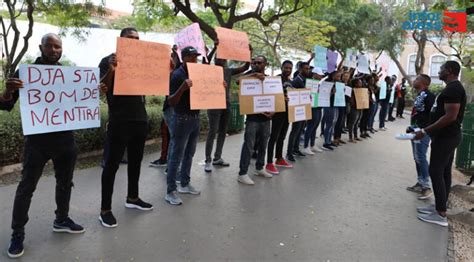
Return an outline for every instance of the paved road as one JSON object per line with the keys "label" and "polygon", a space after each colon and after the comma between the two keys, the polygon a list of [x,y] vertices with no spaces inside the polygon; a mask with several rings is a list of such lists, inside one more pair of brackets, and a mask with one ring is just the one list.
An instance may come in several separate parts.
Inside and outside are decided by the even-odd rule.
{"label": "paved road", "polygon": [[[122,165],[116,180],[113,210],[120,226],[114,229],[103,228],[97,220],[100,204],[100,167],[77,171],[71,205],[71,216],[88,228],[84,235],[54,234],[51,229],[54,212],[54,177],[45,177],[40,181],[30,212],[30,221],[27,227],[26,252],[21,261],[431,261],[446,261],[447,229],[417,221],[415,207],[424,203],[404,188],[414,182],[415,168],[408,142],[393,139],[396,132],[404,129],[407,122],[390,123],[388,132],[380,132],[372,139],[353,145],[346,145],[333,152],[327,152],[298,161],[294,169],[285,171],[271,179],[255,178],[256,186],[239,185],[236,180],[242,135],[230,136],[226,142],[224,158],[232,163],[230,168],[216,170],[210,175],[204,173],[203,167],[197,164],[204,158],[204,143],[199,143],[192,174],[193,184],[202,189],[202,196],[183,196],[184,205],[177,207],[166,204],[163,199],[166,187],[163,170],[148,167],[146,163],[158,157],[158,152],[145,156],[141,182],[141,197],[155,205],[155,209],[149,213],[124,209],[123,204],[126,193],[126,168]],[[16,185],[0,187],[0,235],[0,247],[7,247],[9,239],[12,203]],[[0,261],[8,260],[3,252]]]}

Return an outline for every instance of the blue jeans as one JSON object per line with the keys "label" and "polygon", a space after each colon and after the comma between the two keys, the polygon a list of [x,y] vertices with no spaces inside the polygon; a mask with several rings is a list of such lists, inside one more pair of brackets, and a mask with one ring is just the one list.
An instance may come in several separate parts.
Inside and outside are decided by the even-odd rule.
{"label": "blue jeans", "polygon": [[304,146],[306,149],[310,144],[312,148],[315,145],[316,131],[320,123],[322,115],[322,108],[312,108],[312,119],[308,121],[304,136]]}
{"label": "blue jeans", "polygon": [[379,128],[381,128],[385,127],[385,123],[388,111],[389,103],[388,101],[380,101],[381,109],[380,108],[379,119]]}
{"label": "blue jeans", "polygon": [[373,103],[370,108],[370,114],[369,118],[368,125],[369,130],[373,129],[373,124],[374,126],[375,119],[378,109],[378,105],[377,103]]}
{"label": "blue jeans", "polygon": [[323,110],[324,113],[323,120],[325,126],[324,131],[324,143],[327,144],[331,144],[333,140],[331,140],[334,129],[334,120],[336,116],[337,109],[333,107],[325,107]]}
{"label": "blue jeans", "polygon": [[268,140],[270,136],[270,127],[272,121],[268,120],[263,122],[247,121],[244,136],[244,141],[241,152],[239,168],[240,168],[239,175],[245,175],[247,174],[251,159],[251,156],[255,145],[255,141],[258,141],[257,152],[256,169],[259,170],[263,169],[265,163],[265,159],[267,144]]}
{"label": "blue jeans", "polygon": [[[184,187],[188,185],[190,181],[190,173],[192,164],[192,160],[195,153],[200,131],[200,126],[199,115],[184,115],[175,113],[172,119],[171,135],[168,164],[167,183],[167,192],[170,193],[176,190],[176,178],[179,172],[181,184]],[[182,168],[179,171],[180,164]]]}
{"label": "blue jeans", "polygon": [[416,141],[416,143],[412,140],[412,146],[414,159],[416,164],[417,176],[418,183],[424,188],[430,188],[429,168],[429,164],[427,160],[427,151],[429,146],[430,140],[430,136],[426,135],[420,140]]}

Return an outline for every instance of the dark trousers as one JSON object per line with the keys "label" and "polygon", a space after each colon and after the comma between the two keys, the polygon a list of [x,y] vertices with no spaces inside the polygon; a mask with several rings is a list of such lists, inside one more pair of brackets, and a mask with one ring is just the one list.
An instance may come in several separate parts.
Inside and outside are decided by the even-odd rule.
{"label": "dark trousers", "polygon": [[346,107],[339,107],[335,110],[338,110],[337,118],[334,131],[334,139],[339,139],[341,138],[345,120],[346,118]]}
{"label": "dark trousers", "polygon": [[389,104],[388,113],[388,118],[389,120],[394,118],[393,115],[393,110],[395,106],[396,102],[399,99],[395,99],[394,102]]}
{"label": "dark trousers", "polygon": [[357,138],[358,136],[358,131],[357,133],[359,123],[361,118],[362,113],[361,111],[363,110],[357,110],[356,108],[352,108],[350,113],[348,117],[349,121],[348,125],[349,137],[350,139]]}
{"label": "dark trousers", "polygon": [[239,167],[240,168],[239,175],[247,175],[251,159],[252,151],[253,147],[257,147],[257,152],[256,169],[260,170],[264,168],[265,159],[265,155],[267,146],[268,139],[270,135],[270,120],[264,121],[263,122],[249,121],[247,119],[244,136],[244,141],[241,152]]}
{"label": "dark trousers", "polygon": [[206,158],[206,162],[212,162],[212,151],[216,134],[217,132],[217,140],[216,149],[214,155],[214,160],[218,160],[221,159],[222,153],[223,148],[226,136],[228,122],[230,117],[230,110],[224,109],[219,109],[215,110],[209,110],[207,111],[209,123],[209,127],[206,142],[205,152]]}
{"label": "dark trousers", "polygon": [[461,140],[461,134],[454,136],[441,138],[436,136],[432,138],[429,171],[435,198],[436,210],[441,212],[445,212],[451,185],[451,171],[456,147],[458,146]]}
{"label": "dark trousers", "polygon": [[367,133],[368,123],[368,122],[370,115],[370,109],[363,109],[362,111],[362,115],[361,117],[359,127],[360,125],[360,133],[363,134]]}
{"label": "dark trousers", "polygon": [[107,134],[107,138],[109,141],[109,146],[110,152],[107,159],[105,159],[105,166],[102,173],[102,197],[101,210],[111,210],[112,197],[115,178],[116,173],[125,150],[127,148],[128,162],[127,168],[128,174],[128,198],[138,198],[139,192],[139,180],[141,163],[143,156],[145,142],[147,133],[148,122],[137,122],[127,121],[125,122],[113,122],[109,123]]}
{"label": "dark trousers", "polygon": [[385,123],[388,111],[389,103],[387,100],[381,100],[380,102],[381,108],[379,114],[379,128],[381,128],[385,127]]}
{"label": "dark trousers", "polygon": [[160,160],[167,161],[169,143],[170,137],[169,127],[164,119],[162,119],[160,126],[162,139],[162,143]]}
{"label": "dark trousers", "polygon": [[71,138],[69,139],[58,141],[56,145],[51,145],[47,146],[34,143],[26,137],[25,142],[23,167],[21,180],[17,188],[13,207],[12,224],[13,234],[24,234],[24,228],[29,219],[28,214],[32,197],[43,171],[45,165],[51,158],[54,164],[56,183],[56,188],[55,199],[57,207],[55,212],[57,220],[62,220],[68,217],[70,199],[73,175],[77,153],[75,142],[71,133]]}
{"label": "dark trousers", "polygon": [[287,155],[292,155],[296,152],[299,151],[299,147],[300,137],[302,131],[305,124],[305,121],[298,121],[300,122],[296,122],[292,123],[291,127],[291,131],[289,137],[287,151]]}
{"label": "dark trousers", "polygon": [[[289,125],[288,120],[288,116],[287,112],[278,112],[272,117],[271,128],[271,132],[268,144],[267,155],[267,163],[273,163],[274,151],[275,149],[275,159],[282,159],[284,140],[285,140]],[[276,148],[274,147],[276,143]]]}
{"label": "dark trousers", "polygon": [[397,99],[397,111],[396,115],[400,117],[404,116],[403,115],[403,113],[405,106],[405,97],[401,97]]}
{"label": "dark trousers", "polygon": [[305,148],[309,146],[313,147],[315,144],[316,135],[316,131],[321,121],[322,117],[322,108],[318,107],[319,108],[312,108],[312,119],[308,120],[306,128],[304,135],[304,146]]}

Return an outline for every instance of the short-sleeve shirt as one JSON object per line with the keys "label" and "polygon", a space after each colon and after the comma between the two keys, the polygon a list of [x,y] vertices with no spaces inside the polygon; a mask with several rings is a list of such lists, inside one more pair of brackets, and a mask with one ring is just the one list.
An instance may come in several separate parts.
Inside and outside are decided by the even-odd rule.
{"label": "short-sleeve shirt", "polygon": [[431,110],[430,119],[431,125],[437,121],[446,114],[444,108],[445,104],[460,104],[460,108],[457,117],[456,121],[449,125],[441,129],[436,131],[431,135],[435,137],[447,137],[459,135],[461,132],[461,125],[463,120],[466,101],[466,94],[463,86],[460,81],[456,80],[447,84],[447,85],[437,97],[433,106]]}
{"label": "short-sleeve shirt", "polygon": [[430,116],[430,112],[435,100],[435,95],[428,90],[423,90],[425,91],[421,91],[415,99],[411,119],[412,124],[418,127],[423,128],[429,125]]}
{"label": "short-sleeve shirt", "polygon": [[[188,115],[192,115],[194,116],[199,114],[200,110],[190,110],[190,90],[189,90],[184,91],[178,103],[174,106],[173,106],[175,113],[179,114]],[[188,74],[185,69],[184,65],[182,65],[172,73],[170,80],[170,96],[176,93],[184,81],[188,79]]]}

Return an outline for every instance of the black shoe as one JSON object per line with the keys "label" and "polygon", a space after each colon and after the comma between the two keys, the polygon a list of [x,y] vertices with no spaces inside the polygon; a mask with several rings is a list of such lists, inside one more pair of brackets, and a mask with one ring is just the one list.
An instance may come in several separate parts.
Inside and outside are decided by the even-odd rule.
{"label": "black shoe", "polygon": [[405,188],[409,191],[417,193],[421,193],[423,188],[422,188],[421,184],[417,183],[415,185]]}
{"label": "black shoe", "polygon": [[125,203],[125,207],[133,209],[137,209],[145,211],[149,211],[153,209],[153,205],[150,204],[145,202],[140,199],[137,200],[132,202],[127,197],[127,199]]}
{"label": "black shoe", "polygon": [[57,218],[54,222],[53,225],[53,231],[56,232],[60,232],[76,234],[85,232],[85,229],[80,225],[76,224],[73,220],[68,217],[60,222]]}
{"label": "black shoe", "polygon": [[296,160],[293,155],[287,155],[286,158],[287,160],[292,162],[296,162]]}
{"label": "black shoe", "polygon": [[334,150],[332,146],[330,145],[332,144],[324,144],[322,147],[323,150],[329,151],[333,151]]}
{"label": "black shoe", "polygon": [[396,120],[396,119],[392,117],[393,118],[389,118],[388,121],[392,122]]}
{"label": "black shoe", "polygon": [[157,160],[150,162],[149,166],[152,167],[162,167],[167,166],[167,162],[166,160],[158,159]]}
{"label": "black shoe", "polygon": [[339,146],[333,143],[330,143],[329,145],[334,148],[337,147]]}
{"label": "black shoe", "polygon": [[294,154],[295,156],[300,157],[305,157],[306,155],[302,153],[302,152],[298,150],[299,151],[295,151]]}
{"label": "black shoe", "polygon": [[20,233],[13,233],[12,236],[9,247],[7,253],[9,258],[17,258],[21,257],[24,253],[24,248],[23,244],[24,238],[24,234]]}
{"label": "black shoe", "polygon": [[101,222],[102,226],[109,228],[113,228],[118,226],[117,222],[111,211],[109,211],[104,214],[101,213],[99,217],[99,221]]}

